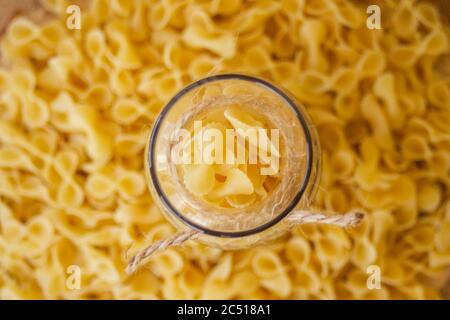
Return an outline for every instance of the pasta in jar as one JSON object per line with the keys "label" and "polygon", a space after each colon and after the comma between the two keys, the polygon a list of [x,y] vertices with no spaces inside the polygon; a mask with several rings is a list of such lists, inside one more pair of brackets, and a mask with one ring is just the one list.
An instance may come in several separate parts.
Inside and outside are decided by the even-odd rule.
{"label": "pasta in jar", "polygon": [[147,154],[147,176],[151,189],[163,210],[177,226],[202,230],[208,237],[202,241],[224,248],[241,248],[256,244],[280,234],[287,226],[282,219],[296,207],[305,207],[312,201],[317,183],[320,159],[315,131],[307,126],[309,120],[290,96],[268,82],[261,79],[240,74],[223,74],[205,78],[194,83],[179,92],[162,111],[151,133]]}

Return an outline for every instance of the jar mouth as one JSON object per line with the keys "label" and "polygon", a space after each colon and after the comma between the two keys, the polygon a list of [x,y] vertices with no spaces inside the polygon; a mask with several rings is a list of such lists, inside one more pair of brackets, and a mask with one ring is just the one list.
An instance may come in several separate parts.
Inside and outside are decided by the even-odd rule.
{"label": "jar mouth", "polygon": [[[155,121],[151,132],[148,144],[147,164],[152,186],[165,209],[182,223],[188,227],[206,235],[225,238],[238,238],[253,235],[264,231],[275,225],[284,219],[299,203],[306,191],[311,178],[313,163],[313,140],[305,115],[303,115],[297,103],[284,91],[266,80],[257,77],[236,73],[229,73],[210,76],[196,81],[183,88],[167,103],[158,116]],[[156,166],[155,151],[157,138],[160,132],[161,124],[171,109],[179,100],[183,96],[193,90],[205,84],[222,80],[242,80],[258,84],[271,91],[281,98],[293,112],[301,126],[304,134],[306,148],[305,156],[306,160],[304,177],[300,187],[288,205],[278,214],[270,220],[256,227],[247,230],[237,231],[223,231],[215,230],[205,227],[190,219],[174,207],[162,189],[156,170]]]}

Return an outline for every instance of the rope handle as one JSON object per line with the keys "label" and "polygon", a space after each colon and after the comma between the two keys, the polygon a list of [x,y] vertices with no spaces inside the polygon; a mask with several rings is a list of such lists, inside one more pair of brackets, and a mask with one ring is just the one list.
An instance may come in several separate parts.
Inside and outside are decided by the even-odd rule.
{"label": "rope handle", "polygon": [[197,238],[201,233],[195,230],[188,230],[190,231],[179,232],[168,238],[154,243],[141,250],[135,255],[131,258],[126,268],[126,273],[130,275],[134,273],[142,263],[146,259],[156,252],[164,250],[172,246],[180,246],[185,242],[192,239]]}
{"label": "rope handle", "polygon": [[[352,228],[358,226],[363,221],[365,214],[360,211],[353,211],[343,214],[326,215],[322,213],[318,213],[304,210],[297,210],[286,218],[291,227],[299,225],[312,224],[322,224],[333,225],[345,228]],[[186,242],[186,241],[195,239],[201,236],[201,232],[194,230],[189,230],[174,234],[173,236],[163,240],[154,243],[141,250],[131,258],[126,268],[126,273],[130,275],[137,271],[138,269],[148,257],[157,252],[162,251],[170,247],[179,246]]]}

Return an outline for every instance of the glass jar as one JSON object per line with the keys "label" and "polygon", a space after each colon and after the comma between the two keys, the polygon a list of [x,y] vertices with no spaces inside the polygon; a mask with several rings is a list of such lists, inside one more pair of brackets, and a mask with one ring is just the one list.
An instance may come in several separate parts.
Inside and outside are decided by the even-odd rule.
{"label": "glass jar", "polygon": [[[203,234],[198,241],[225,249],[239,249],[261,244],[283,234],[289,227],[286,217],[294,210],[307,208],[313,200],[317,187],[320,174],[320,150],[317,134],[304,109],[290,94],[268,81],[256,77],[240,74],[221,74],[207,77],[190,84],[175,95],[166,105],[154,123],[146,149],[146,174],[149,188],[155,200],[169,220],[181,231],[195,230]],[[180,140],[179,131],[194,120],[202,118],[204,114],[222,108],[226,108],[231,105],[236,106],[242,105],[270,122],[272,127],[278,129],[281,141],[278,183],[263,199],[245,208],[222,208],[201,200],[187,189],[174,160],[174,147]]]}

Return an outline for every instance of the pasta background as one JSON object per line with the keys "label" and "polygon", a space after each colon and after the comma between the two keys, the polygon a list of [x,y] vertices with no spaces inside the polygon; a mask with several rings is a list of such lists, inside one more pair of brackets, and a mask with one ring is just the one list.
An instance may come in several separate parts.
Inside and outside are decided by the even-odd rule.
{"label": "pasta background", "polygon": [[[81,31],[66,29],[66,0],[42,0],[42,4],[56,16],[40,26],[21,16],[12,21],[0,42],[4,67],[0,70],[0,298],[37,299],[224,299],[235,298],[258,299],[349,299],[432,299],[440,296],[426,279],[438,277],[450,264],[450,80],[434,64],[449,52],[450,28],[440,23],[438,10],[426,1],[397,1],[285,0],[281,1],[203,0],[92,0],[89,10],[83,10]],[[273,245],[228,253],[193,242],[154,256],[143,270],[129,277],[124,272],[127,251],[166,237],[175,231],[162,217],[146,189],[143,168],[144,150],[149,127],[166,101],[186,84],[212,73],[234,71],[260,75],[289,89],[307,108],[318,131],[323,149],[323,173],[316,205],[328,210],[342,211],[361,206],[370,213],[363,226],[348,233],[338,228],[312,225],[297,228]],[[382,10],[383,30],[369,30],[365,25],[367,5],[378,4]],[[381,267],[382,289],[368,290],[366,268],[373,265]],[[82,271],[79,290],[69,285],[74,265]]]}

